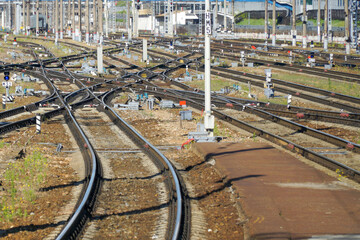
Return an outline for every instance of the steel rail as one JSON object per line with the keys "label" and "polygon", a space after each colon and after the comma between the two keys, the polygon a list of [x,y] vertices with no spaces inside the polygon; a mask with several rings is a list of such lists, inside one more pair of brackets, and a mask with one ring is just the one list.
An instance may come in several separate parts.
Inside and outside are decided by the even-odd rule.
{"label": "steel rail", "polygon": [[[269,108],[263,103],[258,105],[255,101],[247,101],[231,99],[226,96],[221,96],[222,100],[215,95],[212,100],[212,104],[216,107],[234,109],[234,110],[243,111],[244,107],[249,106],[271,113],[275,115],[299,120],[299,121],[304,120],[320,121],[324,122],[333,123],[351,126],[353,127],[360,128],[360,120],[354,119],[350,119],[345,117],[341,117],[341,116],[338,112],[336,116],[330,116],[318,114],[309,113],[305,113],[301,112],[301,113],[290,110],[292,109],[281,110],[273,108]],[[185,95],[196,101],[200,101],[204,99],[202,95],[198,96],[189,96],[189,92]],[[234,104],[232,103],[239,103],[242,105]]]}
{"label": "steel rail", "polygon": [[[310,136],[326,141],[343,148],[348,148],[350,145],[354,147],[352,151],[356,153],[360,153],[360,145],[344,139],[323,132],[303,125],[283,118],[271,113],[267,111],[250,105],[246,105],[232,100],[226,99],[226,97],[213,95],[213,99],[219,99],[226,102],[224,105],[227,103],[231,103],[234,105],[239,105],[238,111],[239,110],[245,111],[256,115],[262,118],[276,123],[281,125],[295,130]],[[201,95],[204,93],[193,93],[193,95]],[[166,92],[169,92],[169,89],[166,89]],[[188,93],[184,94],[185,98]]]}
{"label": "steel rail", "polygon": [[[282,70],[295,71],[308,74],[313,75],[339,80],[347,82],[353,82],[360,83],[360,79],[359,81],[360,76],[359,75],[355,76],[352,76],[343,72],[338,72],[327,70],[320,69],[301,66],[297,66],[293,64],[292,66],[286,63],[276,62],[251,58],[250,58],[252,62],[263,65],[267,65],[270,66],[270,65],[275,68],[279,68]],[[214,54],[216,53],[212,54],[215,56],[222,57],[239,62],[239,57],[236,57],[230,54]]]}
{"label": "steel rail", "polygon": [[[59,94],[57,89],[47,77],[41,60],[39,60],[42,72],[45,78],[49,81],[65,109],[67,113],[68,118],[64,118],[70,120],[75,127],[72,129],[77,132],[77,134],[73,132],[76,137],[78,144],[83,141],[86,145],[81,146],[83,156],[87,156],[92,159],[90,161],[91,168],[90,172],[85,171],[85,175],[87,175],[88,180],[85,185],[85,190],[80,202],[79,203],[77,208],[70,218],[67,222],[65,226],[57,237],[56,240],[64,239],[75,238],[79,235],[82,227],[79,227],[85,223],[84,217],[87,218],[87,214],[84,214],[90,209],[91,209],[94,203],[96,194],[99,188],[100,181],[98,175],[102,176],[101,169],[101,165],[97,158],[96,154],[90,142],[72,114],[71,109],[66,102]],[[87,163],[85,160],[85,165]],[[63,64],[61,60],[61,64]],[[81,137],[80,139],[79,134]],[[83,149],[86,148],[87,150]]]}
{"label": "steel rail", "polygon": [[[172,239],[177,239],[179,235],[179,233],[182,217],[182,197],[180,184],[175,171],[172,165],[162,153],[152,145],[144,138],[133,128],[128,124],[109,106],[102,100],[101,100],[89,90],[89,88],[79,81],[78,81],[81,85],[89,91],[89,93],[93,95],[94,99],[97,99],[104,107],[104,109],[110,110],[117,118],[121,123],[140,139],[144,142],[143,146],[147,146],[159,156],[160,156],[162,160],[166,163],[167,167],[169,168],[172,175],[175,183],[177,202],[177,208],[176,219],[174,228],[174,232],[172,236]],[[70,71],[63,65],[66,70],[69,74],[74,80],[74,77]],[[102,98],[104,99],[108,94],[104,94],[106,95]]]}
{"label": "steel rail", "polygon": [[[327,100],[319,97],[313,96],[288,89],[283,88],[276,86],[276,89],[281,92],[294,95],[301,98],[305,98],[305,99],[318,102],[329,106],[336,107],[350,111],[355,112],[360,112],[360,108],[353,107],[348,105],[332,101]],[[273,79],[275,83],[291,87],[302,89],[308,91],[322,94],[339,99],[353,102],[360,103],[360,98],[358,98],[346,95],[320,89],[306,86],[298,84],[287,82],[277,79]],[[222,75],[215,71],[215,70],[239,75],[239,73],[248,77],[252,77],[261,80],[265,79],[264,77],[228,69],[224,69],[219,67],[212,67],[213,71],[211,72],[214,74],[223,76],[227,78],[231,78],[232,80],[239,81],[246,83],[250,81],[256,86],[263,87],[262,84],[260,84],[251,80],[245,79],[238,76]],[[190,67],[193,69],[195,67]],[[157,53],[160,54],[162,53]]]}
{"label": "steel rail", "polygon": [[135,135],[139,139],[140,139],[143,144],[143,146],[148,146],[148,148],[152,151],[164,162],[165,162],[170,171],[174,181],[176,190],[176,218],[173,233],[171,237],[172,240],[176,240],[179,237],[182,218],[183,207],[182,198],[182,193],[180,182],[178,178],[178,176],[173,166],[169,160],[154,146],[148,141],[140,134],[130,125],[121,118],[110,106],[105,103],[106,99],[111,92],[110,92],[104,96],[102,102],[106,110],[109,110],[121,123],[126,128]]}
{"label": "steel rail", "polygon": [[[334,107],[357,113],[360,113],[360,108],[355,107],[345,104],[328,100],[314,96],[302,93],[289,89],[278,87],[277,86],[277,90],[284,93],[293,95],[294,96],[302,98],[319,103],[333,107]],[[252,85],[263,88],[263,83],[249,79],[244,78],[237,76],[221,73],[215,70],[212,70],[211,73],[215,75],[230,79],[241,82],[246,83],[250,81]]]}
{"label": "steel rail", "polygon": [[[318,93],[323,95],[329,97],[335,98],[353,103],[357,103],[360,104],[360,98],[355,97],[338,93],[332,92],[334,91],[329,91],[318,88],[308,86],[296,83],[286,81],[278,79],[273,78],[271,79],[273,83],[277,84],[307,91],[314,93]],[[252,78],[264,81],[266,80],[266,77],[261,76],[253,74],[225,68],[217,67],[213,66],[212,69],[219,71],[220,71],[237,75],[241,75]],[[275,88],[276,90],[276,86],[275,84]]]}
{"label": "steel rail", "polygon": [[[343,164],[321,155],[297,144],[290,141],[281,137],[261,129],[253,126],[243,121],[236,119],[217,110],[213,109],[214,115],[220,119],[256,135],[266,139],[290,151],[295,152],[313,161],[334,171],[339,170],[339,169],[343,171],[344,175],[357,182],[360,183],[360,172],[347,166]],[[167,91],[165,92],[161,89],[157,89],[157,91],[153,91],[147,90],[150,94],[164,98],[171,99],[179,101],[182,100],[186,100],[188,105],[193,107],[199,110],[203,109],[203,104],[195,101],[189,98],[173,95]]]}

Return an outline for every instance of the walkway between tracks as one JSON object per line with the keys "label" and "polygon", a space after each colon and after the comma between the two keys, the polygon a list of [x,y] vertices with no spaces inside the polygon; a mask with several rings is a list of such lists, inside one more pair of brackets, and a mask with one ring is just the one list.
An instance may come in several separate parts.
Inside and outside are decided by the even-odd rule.
{"label": "walkway between tracks", "polygon": [[271,145],[257,142],[246,142],[242,143],[196,143],[196,150],[207,159],[214,158],[217,165],[235,187],[240,196],[240,201],[248,220],[249,231],[251,238],[260,239],[301,239],[305,238],[328,239],[334,238],[338,239],[339,235],[345,235],[343,239],[360,239],[360,191],[354,189],[344,182],[308,165],[289,154],[273,147]]}

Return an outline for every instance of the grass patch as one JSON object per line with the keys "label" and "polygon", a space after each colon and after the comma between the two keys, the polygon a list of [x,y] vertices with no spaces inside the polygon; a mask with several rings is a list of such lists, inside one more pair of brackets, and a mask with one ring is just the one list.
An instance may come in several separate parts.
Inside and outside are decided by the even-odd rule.
{"label": "grass patch", "polygon": [[[231,87],[234,83],[214,77],[212,77],[211,80],[211,90],[214,91],[218,91],[227,86]],[[203,90],[204,90],[204,80],[194,80],[189,83],[189,85],[195,88],[197,88]]]}
{"label": "grass patch", "polygon": [[0,219],[3,221],[11,221],[18,217],[27,217],[26,205],[33,204],[37,197],[37,192],[41,183],[45,181],[47,169],[47,160],[40,152],[36,151],[24,159],[20,159],[13,163],[9,163],[8,167],[5,171],[2,181],[5,190],[0,201]]}
{"label": "grass patch", "polygon": [[360,97],[360,85],[356,83],[352,83],[342,82],[332,80],[323,78],[311,77],[298,74],[290,73],[292,74],[284,73],[273,73],[273,78],[279,79],[304,85],[322,89],[339,93],[356,97]]}
{"label": "grass patch", "polygon": [[[65,56],[79,53],[80,52],[76,49],[69,47],[64,44],[60,42],[59,42],[57,46],[56,46],[54,42],[46,40],[40,40],[23,38],[19,38],[19,41],[23,41],[26,42],[30,41],[34,43],[41,44],[57,57],[61,57]],[[71,49],[71,53],[70,51]]]}

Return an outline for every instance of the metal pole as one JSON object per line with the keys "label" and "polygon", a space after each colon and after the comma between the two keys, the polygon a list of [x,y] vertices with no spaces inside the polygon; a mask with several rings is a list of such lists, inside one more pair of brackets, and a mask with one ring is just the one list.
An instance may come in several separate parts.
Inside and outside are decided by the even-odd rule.
{"label": "metal pole", "polygon": [[155,34],[155,5],[154,1],[151,1],[151,7],[150,5],[151,11],[151,33],[154,34]]}
{"label": "metal pole", "polygon": [[102,44],[103,34],[103,4],[102,0],[98,0],[98,27],[99,31],[98,38],[101,44]]}
{"label": "metal pole", "polygon": [[16,35],[20,33],[21,25],[21,5],[19,4],[15,4],[14,8],[15,12],[15,23],[14,27],[15,25],[14,34]]}
{"label": "metal pole", "polygon": [[37,0],[36,5],[36,35],[38,38],[39,34],[39,0]]}
{"label": "metal pole", "polygon": [[169,16],[168,27],[168,33],[170,37],[173,37],[174,36],[173,29],[173,2],[172,0],[168,0],[168,12]]}
{"label": "metal pole", "polygon": [[273,0],[272,18],[273,21],[272,26],[273,30],[272,28],[272,45],[275,46],[276,44],[276,0]]}
{"label": "metal pole", "polygon": [[325,15],[324,20],[325,20],[324,27],[324,50],[327,50],[328,48],[328,0],[325,0],[325,4],[324,11]]}
{"label": "metal pole", "polygon": [[232,0],[232,18],[233,16],[232,21],[232,31],[234,34],[235,30],[235,0]]}
{"label": "metal pole", "polygon": [[26,25],[26,30],[28,37],[30,34],[30,1],[28,0],[26,6],[27,15],[26,16],[27,20],[26,21],[27,27]]}
{"label": "metal pole", "polygon": [[71,20],[72,20],[71,26],[72,32],[72,40],[75,40],[75,0],[72,0],[72,16]]}
{"label": "metal pole", "polygon": [[48,13],[48,1],[46,0],[45,3],[45,16],[47,27],[46,25],[45,32],[45,37],[47,36],[47,32],[49,27],[50,27],[50,24],[48,22],[49,18]]}
{"label": "metal pole", "polygon": [[147,54],[147,39],[143,39],[143,59],[141,59],[145,62],[146,62],[148,57]]}
{"label": "metal pole", "polygon": [[224,0],[224,30],[227,31],[227,16],[226,18],[227,10],[227,2],[228,1]]}
{"label": "metal pole", "polygon": [[93,0],[93,35],[94,43],[98,37],[98,33],[97,30],[98,32],[97,17],[97,0]]}
{"label": "metal pole", "polygon": [[321,42],[321,0],[318,0],[317,18],[317,30],[318,38],[318,42]]}
{"label": "metal pole", "polygon": [[107,0],[104,0],[104,10],[105,26],[105,36],[108,37],[108,30],[109,32],[108,27],[108,14],[109,16],[108,11],[108,5]]}
{"label": "metal pole", "polygon": [[72,36],[71,35],[71,26],[70,28],[71,24],[71,0],[68,0],[68,4],[67,17],[67,28],[68,26],[67,33],[68,37]]}
{"label": "metal pole", "polygon": [[265,7],[264,5],[265,9],[265,40],[267,43],[268,35],[268,0],[265,0]]}
{"label": "metal pole", "polygon": [[178,5],[176,1],[175,3],[175,23],[174,34],[177,35],[177,21],[178,9]]}
{"label": "metal pole", "polygon": [[303,0],[303,34],[302,32],[303,38],[303,48],[306,48],[307,46],[307,23],[306,6],[306,0]]}
{"label": "metal pole", "polygon": [[85,14],[85,19],[86,31],[86,35],[85,37],[86,43],[89,43],[89,33],[90,29],[89,22],[90,24],[89,17],[89,0],[86,0],[85,7],[86,7]]}
{"label": "metal pole", "polygon": [[346,50],[346,54],[350,54],[350,43],[351,41],[350,36],[349,19],[349,5],[348,7],[349,0],[344,0],[345,19],[345,40]]}
{"label": "metal pole", "polygon": [[296,46],[296,37],[297,33],[296,26],[296,0],[292,0],[292,5],[293,9],[292,16],[292,46]]}
{"label": "metal pole", "polygon": [[58,0],[55,0],[55,43],[57,43],[59,36],[59,13],[58,4]]}
{"label": "metal pole", "polygon": [[26,35],[26,25],[27,27],[26,20],[26,5],[25,0],[22,1],[23,18],[22,25],[25,35]]}
{"label": "metal pole", "polygon": [[135,0],[133,2],[133,37],[138,37],[138,10],[136,5],[135,4]]}
{"label": "metal pole", "polygon": [[[132,12],[130,10],[130,2],[131,0],[127,0],[127,29],[128,37],[128,41],[131,41],[132,37],[132,23],[131,14],[133,14],[134,9],[132,9]],[[131,7],[133,8],[133,6],[134,8],[133,2],[132,0]]]}
{"label": "metal pole", "polygon": [[78,0],[78,41],[81,42],[82,40],[82,21],[81,23],[82,17],[82,11],[81,11],[82,9],[81,0]]}
{"label": "metal pole", "polygon": [[100,43],[97,48],[97,57],[98,69],[98,73],[101,74],[103,73],[103,47],[101,43]]}
{"label": "metal pole", "polygon": [[12,2],[8,1],[7,8],[7,24],[9,29],[10,29],[12,28],[11,23],[11,3]]}
{"label": "metal pole", "polygon": [[205,3],[205,74],[205,107],[204,126],[206,130],[209,134],[211,136],[213,135],[214,123],[214,117],[211,113],[211,79],[210,58],[210,46],[211,24],[211,19],[210,0],[206,0]]}
{"label": "metal pole", "polygon": [[214,22],[213,29],[213,33],[215,33],[218,25],[218,0],[216,0],[215,6],[214,9]]}
{"label": "metal pole", "polygon": [[60,0],[60,39],[63,39],[63,30],[64,26],[63,11],[63,0]]}

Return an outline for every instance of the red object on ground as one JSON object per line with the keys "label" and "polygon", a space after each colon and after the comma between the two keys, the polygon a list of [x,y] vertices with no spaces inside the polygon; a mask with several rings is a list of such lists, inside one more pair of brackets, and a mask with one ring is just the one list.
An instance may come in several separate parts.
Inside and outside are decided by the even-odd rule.
{"label": "red object on ground", "polygon": [[296,114],[297,118],[302,119],[300,118],[304,118],[304,114],[302,113],[298,113]]}
{"label": "red object on ground", "polygon": [[354,149],[354,145],[352,143],[348,143],[346,147],[348,149],[352,149],[350,150]]}
{"label": "red object on ground", "polygon": [[343,117],[349,117],[349,113],[340,113],[340,116]]}
{"label": "red object on ground", "polygon": [[290,143],[288,145],[288,149],[293,150],[294,149],[294,145]]}
{"label": "red object on ground", "polygon": [[179,101],[179,105],[182,106],[186,106],[186,101]]}
{"label": "red object on ground", "polygon": [[226,107],[230,107],[233,108],[233,104],[231,103],[226,103]]}
{"label": "red object on ground", "polygon": [[360,191],[343,183],[335,176],[331,176],[303,162],[291,155],[268,144],[258,142],[249,141],[238,143],[196,143],[195,146],[198,152],[207,159],[214,158],[217,166],[235,190],[237,196],[245,215],[250,239],[306,239],[318,235],[353,234],[359,234],[360,224],[359,212],[360,206]]}
{"label": "red object on ground", "polygon": [[192,139],[189,139],[185,142],[182,144],[181,149],[184,149],[185,147],[185,145],[187,145],[195,141],[194,138],[190,138]]}

